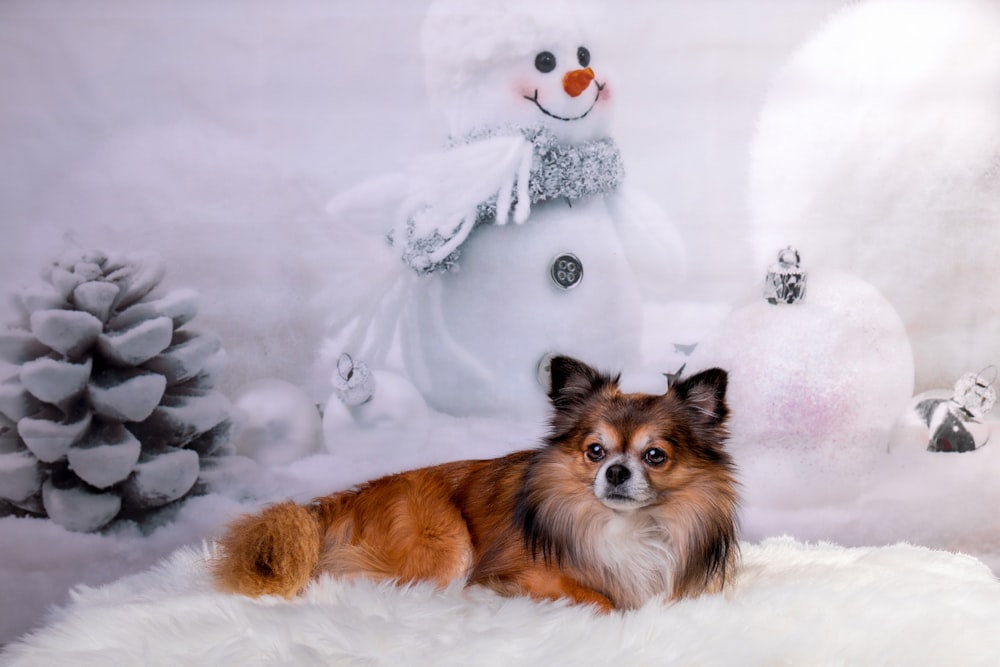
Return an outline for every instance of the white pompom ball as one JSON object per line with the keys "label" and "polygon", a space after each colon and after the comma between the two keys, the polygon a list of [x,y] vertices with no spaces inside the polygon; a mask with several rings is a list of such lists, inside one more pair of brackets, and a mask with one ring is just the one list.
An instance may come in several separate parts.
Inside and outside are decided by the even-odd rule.
{"label": "white pompom ball", "polygon": [[352,447],[422,444],[429,428],[429,410],[422,396],[409,380],[393,371],[375,370],[370,372],[374,380],[374,393],[368,402],[348,408],[336,394],[330,397],[324,409],[322,429],[325,446],[330,453],[339,454]]}
{"label": "white pompom ball", "polygon": [[302,389],[286,381],[275,379],[264,379],[249,384],[238,393],[233,402],[237,415],[237,429],[234,441],[237,452],[266,466],[284,465],[316,453],[320,446],[321,420],[317,406]]}
{"label": "white pompom ball", "polygon": [[801,303],[773,305],[763,299],[734,311],[715,333],[697,347],[687,368],[689,373],[716,365],[729,371],[728,399],[733,447],[746,452],[770,452],[823,465],[861,466],[886,450],[889,429],[912,395],[914,371],[911,348],[904,328],[894,309],[872,286],[855,277],[837,272],[817,272],[810,276],[807,296]]}

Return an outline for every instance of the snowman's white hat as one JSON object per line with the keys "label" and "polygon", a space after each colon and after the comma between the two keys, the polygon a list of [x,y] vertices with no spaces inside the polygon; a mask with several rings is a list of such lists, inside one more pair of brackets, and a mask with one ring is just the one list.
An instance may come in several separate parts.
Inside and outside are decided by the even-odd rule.
{"label": "snowman's white hat", "polygon": [[482,72],[560,45],[578,47],[587,36],[584,25],[594,14],[593,4],[585,2],[570,3],[564,0],[432,0],[421,32],[427,90],[432,102],[439,103],[462,91]]}

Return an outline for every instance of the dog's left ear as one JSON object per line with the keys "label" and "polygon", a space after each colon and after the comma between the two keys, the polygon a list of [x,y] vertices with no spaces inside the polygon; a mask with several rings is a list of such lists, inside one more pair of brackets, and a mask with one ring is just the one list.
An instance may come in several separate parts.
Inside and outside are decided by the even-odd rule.
{"label": "dog's left ear", "polygon": [[725,401],[725,396],[728,380],[727,372],[719,368],[711,368],[684,379],[671,387],[669,391],[674,393],[683,403],[697,421],[708,426],[714,426],[722,424],[728,416],[729,411]]}
{"label": "dog's left ear", "polygon": [[568,356],[554,356],[549,362],[549,397],[554,407],[558,410],[565,410],[579,405],[587,398],[595,392],[605,387],[616,384],[618,379],[604,374],[584,363]]}

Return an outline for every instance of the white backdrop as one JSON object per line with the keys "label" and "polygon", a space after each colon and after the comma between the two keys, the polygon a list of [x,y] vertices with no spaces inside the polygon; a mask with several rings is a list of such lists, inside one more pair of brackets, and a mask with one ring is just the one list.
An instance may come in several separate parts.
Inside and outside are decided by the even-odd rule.
{"label": "white backdrop", "polygon": [[[5,291],[31,281],[64,244],[159,251],[167,261],[169,286],[193,286],[202,293],[200,323],[220,333],[231,360],[222,388],[232,393],[258,377],[302,381],[319,350],[323,313],[311,299],[324,286],[323,239],[317,230],[323,204],[332,194],[444,142],[444,123],[427,108],[418,45],[425,0],[205,0],[197,2],[104,0],[70,3],[53,0],[7,0],[0,4],[0,287]],[[789,57],[848,0],[632,0],[616,3],[606,22],[608,44],[618,67],[616,134],[630,178],[659,202],[683,233],[693,269],[682,298],[727,309],[758,298],[764,269],[756,258],[748,201],[751,143],[772,79]],[[986,450],[975,457],[890,459],[869,477],[827,480],[820,469],[799,470],[793,461],[748,462],[744,486],[747,493],[745,535],[749,540],[786,532],[803,539],[870,545],[902,540],[972,552],[997,570],[1000,550],[995,516],[997,455]],[[0,644],[37,623],[47,605],[63,601],[73,583],[100,584],[147,566],[178,546],[198,541],[243,506],[235,500],[203,497],[193,500],[174,524],[147,537],[128,531],[113,536],[72,535],[47,522],[0,518]],[[276,472],[257,488],[249,477],[240,490],[259,499],[324,493],[391,468],[413,466],[457,455],[489,455],[527,444],[535,425],[506,426],[501,437],[494,423],[449,423],[439,450],[384,452],[362,448],[307,460]],[[939,344],[961,345],[962,329]],[[995,310],[995,304],[979,301],[969,306]]]}

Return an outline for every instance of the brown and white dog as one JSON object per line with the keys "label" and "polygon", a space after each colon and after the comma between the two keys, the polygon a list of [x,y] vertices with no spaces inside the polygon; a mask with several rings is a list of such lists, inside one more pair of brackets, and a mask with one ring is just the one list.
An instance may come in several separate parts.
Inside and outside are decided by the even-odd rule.
{"label": "brown and white dog", "polygon": [[674,599],[721,591],[738,558],[736,510],[738,502],[733,462],[724,448],[727,374],[719,369],[707,370],[674,384],[663,396],[621,392],[616,379],[566,356],[551,361],[551,431],[542,447],[490,460],[461,461],[391,475],[308,503],[283,502],[235,521],[222,538],[213,573],[219,589],[246,595],[295,595],[320,574],[405,582],[428,581],[444,586],[456,580],[487,586],[505,595],[526,595],[543,599],[567,598],[605,610],[636,608],[657,594]]}

